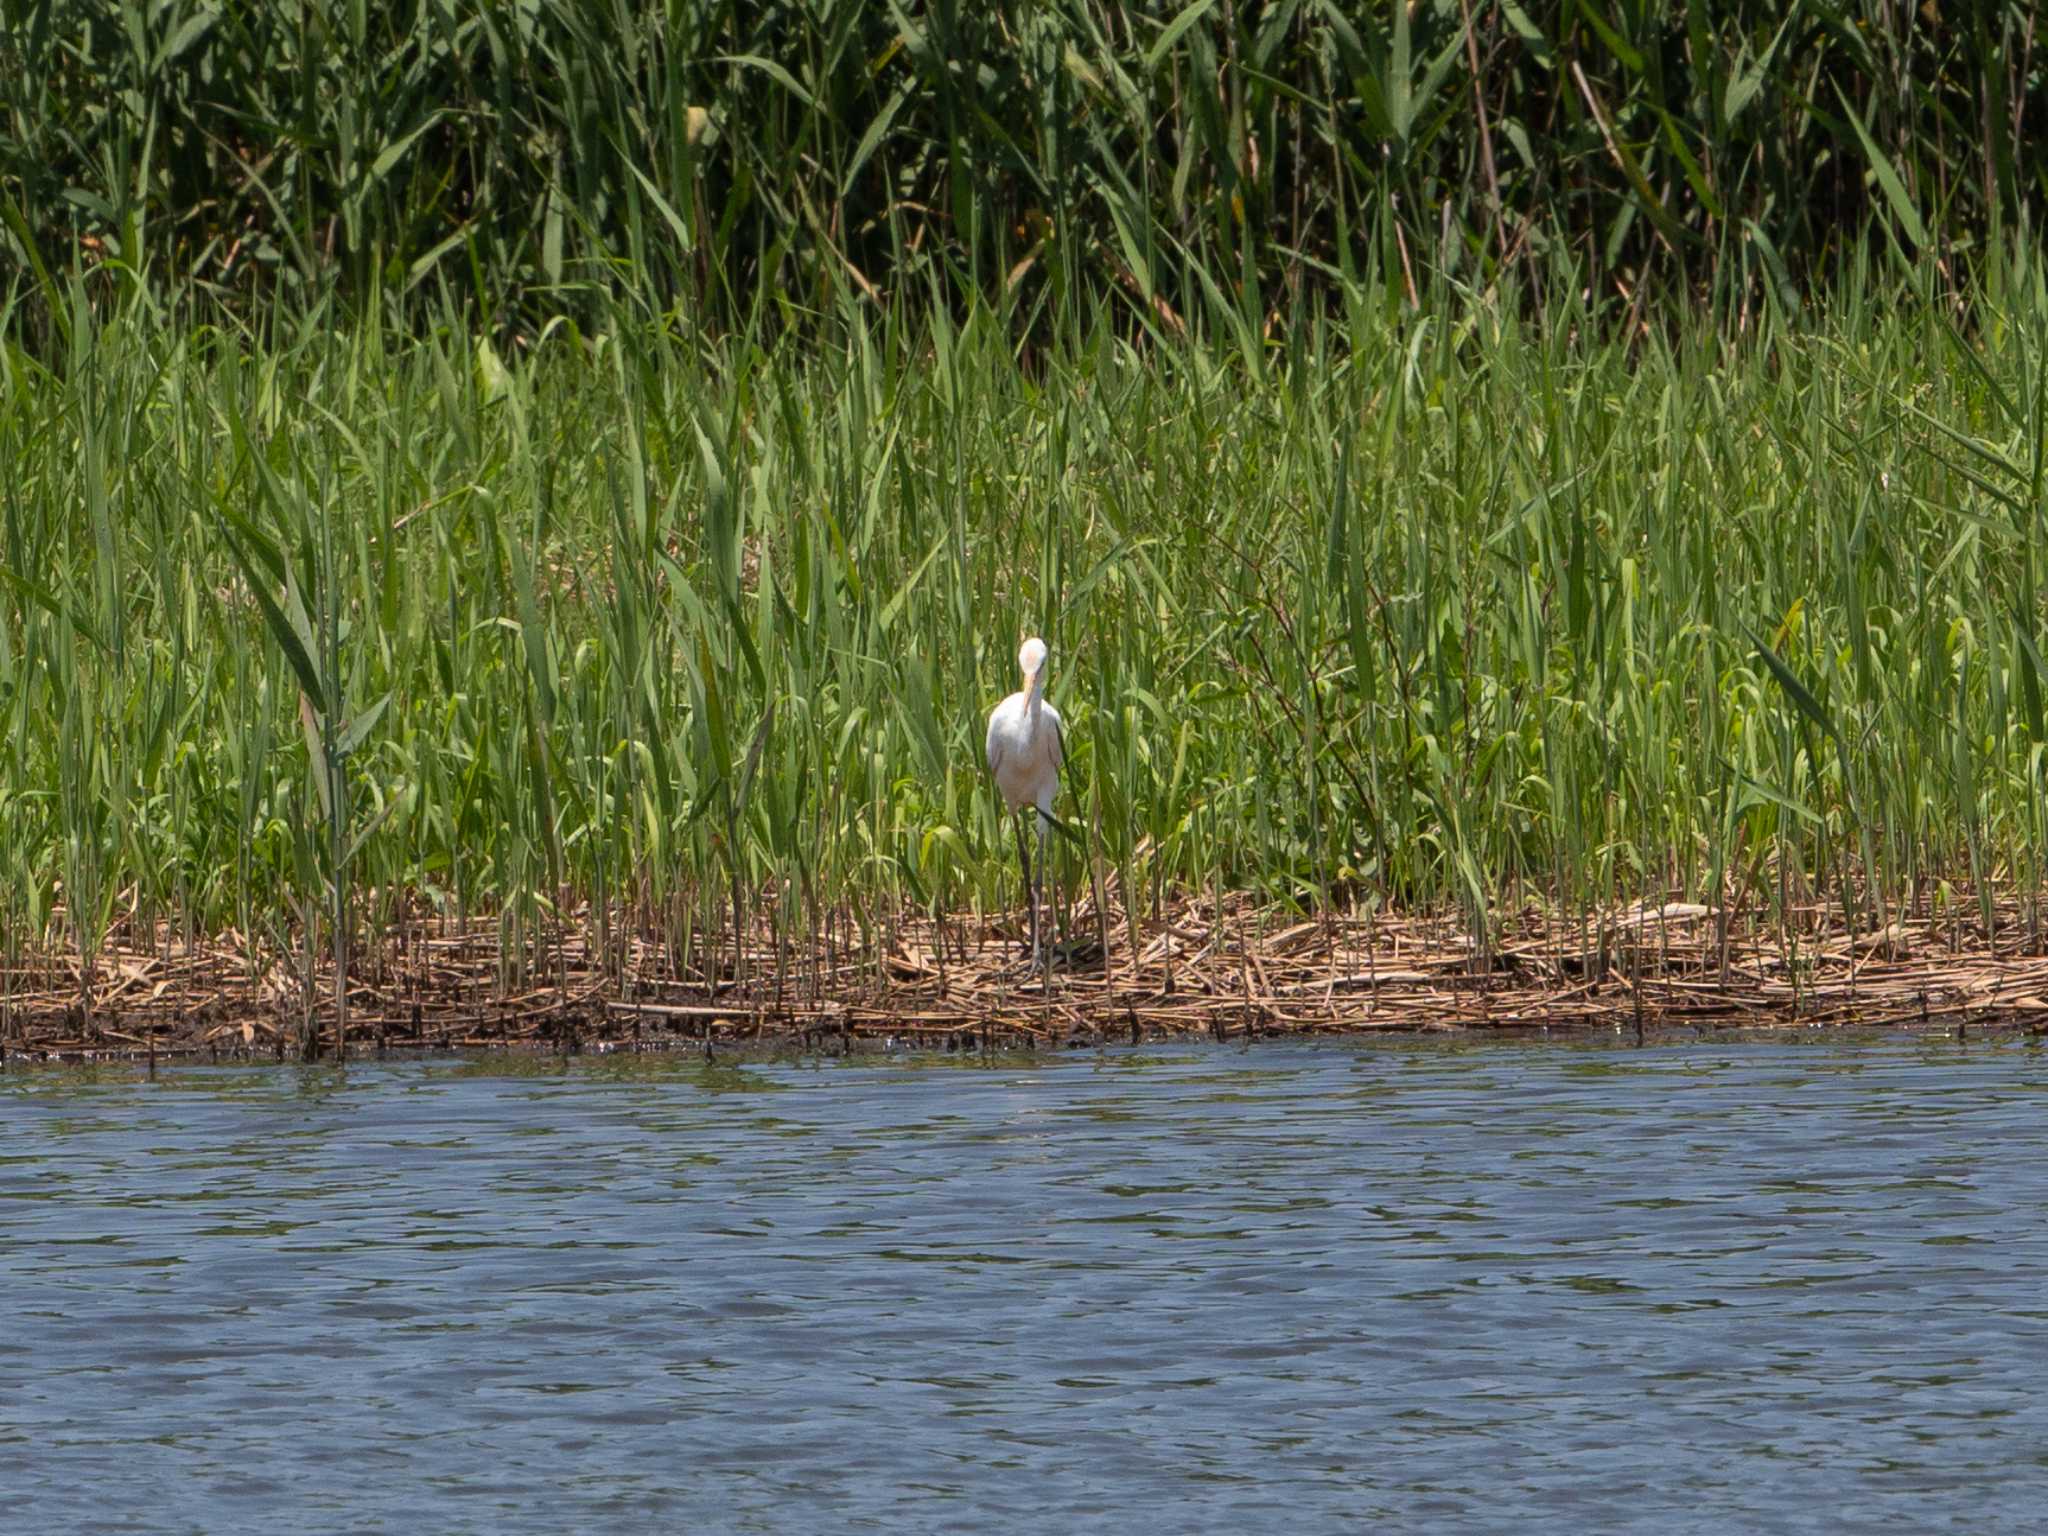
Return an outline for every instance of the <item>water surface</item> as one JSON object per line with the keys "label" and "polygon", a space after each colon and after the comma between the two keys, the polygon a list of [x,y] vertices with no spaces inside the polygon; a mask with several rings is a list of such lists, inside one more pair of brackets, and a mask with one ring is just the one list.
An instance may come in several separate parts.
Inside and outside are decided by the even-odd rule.
{"label": "water surface", "polygon": [[1127,1051],[987,1065],[933,1058],[724,1066],[650,1058],[299,1068],[8,1072],[0,1081],[0,1483],[9,1528],[58,1531],[1147,1530],[1745,1530],[2014,1529],[2039,1519],[2048,1481],[2048,1055],[2030,1044],[1827,1040],[1628,1049],[1402,1042]]}

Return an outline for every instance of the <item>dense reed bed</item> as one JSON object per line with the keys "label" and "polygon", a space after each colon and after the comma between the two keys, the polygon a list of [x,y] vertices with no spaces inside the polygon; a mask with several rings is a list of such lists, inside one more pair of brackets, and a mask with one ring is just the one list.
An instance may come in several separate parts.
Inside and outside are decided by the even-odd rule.
{"label": "dense reed bed", "polygon": [[9,992],[94,988],[111,939],[139,954],[228,934],[252,982],[311,998],[314,975],[372,974],[409,943],[486,923],[501,987],[544,984],[574,938],[579,976],[821,991],[883,975],[902,931],[962,952],[1017,892],[978,744],[1025,632],[1052,642],[1051,695],[1068,719],[1066,890],[1086,897],[1083,936],[1125,952],[1190,899],[1280,929],[1302,914],[1438,913],[1479,962],[1532,920],[1577,953],[1617,910],[1688,901],[1793,941],[1820,919],[1849,940],[1964,909],[1981,933],[2036,932],[2043,821],[2042,494],[2048,283],[2021,246],[1968,306],[1856,269],[1803,316],[1766,308],[1749,330],[1597,326],[1573,302],[1437,288],[1422,312],[1390,312],[1363,286],[1340,311],[1266,338],[1222,302],[1187,338],[1138,327],[1108,300],[1072,346],[1018,351],[1000,314],[848,303],[820,341],[709,340],[619,313],[596,333],[560,322],[505,348],[448,320],[414,339],[314,307],[255,332],[173,321],[140,305],[100,318],[74,285],[53,354],[0,353],[0,932]]}
{"label": "dense reed bed", "polygon": [[1943,6],[1894,0],[1418,0],[1362,5],[1346,0],[993,0],[876,6],[863,0],[652,0],[218,4],[213,0],[16,0],[0,33],[0,254],[65,272],[83,251],[106,291],[189,290],[249,314],[337,289],[352,306],[416,320],[454,294],[490,329],[571,313],[588,323],[612,300],[717,331],[803,326],[847,296],[900,300],[932,285],[1016,304],[1018,323],[1040,334],[1089,315],[1086,295],[1109,290],[1164,316],[1197,312],[1217,281],[1252,324],[1368,280],[1391,302],[1413,303],[1436,277],[1537,287],[1568,268],[1602,300],[1639,308],[1706,294],[1732,312],[1836,271],[1848,254],[1908,250],[1960,280],[2006,232],[2039,224],[2045,205],[2033,147],[2048,115],[2048,75],[2031,0]]}

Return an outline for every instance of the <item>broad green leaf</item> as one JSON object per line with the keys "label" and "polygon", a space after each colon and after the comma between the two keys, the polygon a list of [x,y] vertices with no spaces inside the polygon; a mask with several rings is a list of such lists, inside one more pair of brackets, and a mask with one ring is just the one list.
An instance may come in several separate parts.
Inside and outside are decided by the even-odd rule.
{"label": "broad green leaf", "polygon": [[235,535],[223,527],[223,536],[270,631],[292,668],[302,692],[308,696],[315,710],[324,716],[326,712],[325,697],[319,675],[307,647],[275,599],[270,596],[263,578]]}
{"label": "broad green leaf", "polygon": [[1167,55],[1183,35],[1200,20],[1215,4],[1217,0],[1191,0],[1167,25],[1145,54],[1144,67],[1147,74],[1155,74]]}
{"label": "broad green leaf", "polygon": [[1800,712],[1832,739],[1840,740],[1840,734],[1833,720],[1811,692],[1777,653],[1752,631],[1749,636],[1757,652],[1782,690]]}
{"label": "broad green leaf", "polygon": [[1929,243],[1927,232],[1899,173],[1871,135],[1838,83],[1836,92],[1845,116],[1861,145],[1867,160],[1901,226],[1916,248],[1925,249]]}

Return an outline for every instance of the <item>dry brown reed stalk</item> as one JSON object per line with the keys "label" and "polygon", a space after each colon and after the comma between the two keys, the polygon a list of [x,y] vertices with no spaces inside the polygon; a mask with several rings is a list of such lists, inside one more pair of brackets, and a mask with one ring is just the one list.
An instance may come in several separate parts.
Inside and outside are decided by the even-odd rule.
{"label": "dry brown reed stalk", "polygon": [[[1790,923],[1743,922],[1729,942],[1723,905],[1668,901],[1602,914],[1596,944],[1568,942],[1578,929],[1533,906],[1502,920],[1489,969],[1473,968],[1474,940],[1443,915],[1386,913],[1302,921],[1239,897],[1201,897],[1157,920],[1080,901],[1050,987],[1019,971],[1009,923],[992,921],[971,948],[941,956],[942,930],[907,910],[869,928],[883,951],[796,955],[768,929],[716,949],[716,972],[682,968],[658,936],[614,934],[607,954],[590,913],[532,939],[554,962],[549,968],[502,966],[498,923],[483,917],[429,936],[423,928],[358,961],[346,989],[352,1053],[511,1047],[604,1050],[700,1041],[851,1050],[868,1041],[946,1050],[995,1042],[1032,1048],[1114,1041],[1447,1031],[1654,1031],[1835,1026],[1914,1028],[1995,1024],[2048,1033],[2048,956],[2026,940],[2023,892],[1993,894],[1988,938],[1974,893],[1943,916],[1897,918],[1878,931],[1844,935],[1828,909],[1796,908]],[[161,930],[112,933],[87,1000],[79,997],[76,959],[25,955],[0,976],[11,1010],[9,1049],[32,1058],[279,1058],[298,1051],[308,1013],[319,1051],[338,1047],[331,974],[306,971],[302,956],[255,955],[236,933],[194,944]],[[1137,951],[1101,950],[1102,933],[1136,935]],[[551,974],[547,985],[506,983],[506,976]],[[793,964],[807,985],[785,986],[780,970]]]}

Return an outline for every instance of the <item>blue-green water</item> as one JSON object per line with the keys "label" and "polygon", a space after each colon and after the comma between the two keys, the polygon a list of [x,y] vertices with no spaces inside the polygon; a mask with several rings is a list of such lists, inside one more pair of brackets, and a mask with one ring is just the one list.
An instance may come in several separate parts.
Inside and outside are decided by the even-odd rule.
{"label": "blue-green water", "polygon": [[0,1077],[0,1525],[33,1531],[1196,1531],[1392,1529],[1441,1531],[2021,1529],[2048,1507],[2048,1053],[2024,1043],[1829,1041],[1650,1048],[1294,1044],[971,1064],[933,1060],[714,1067],[662,1060],[432,1062],[335,1070],[20,1071]]}

